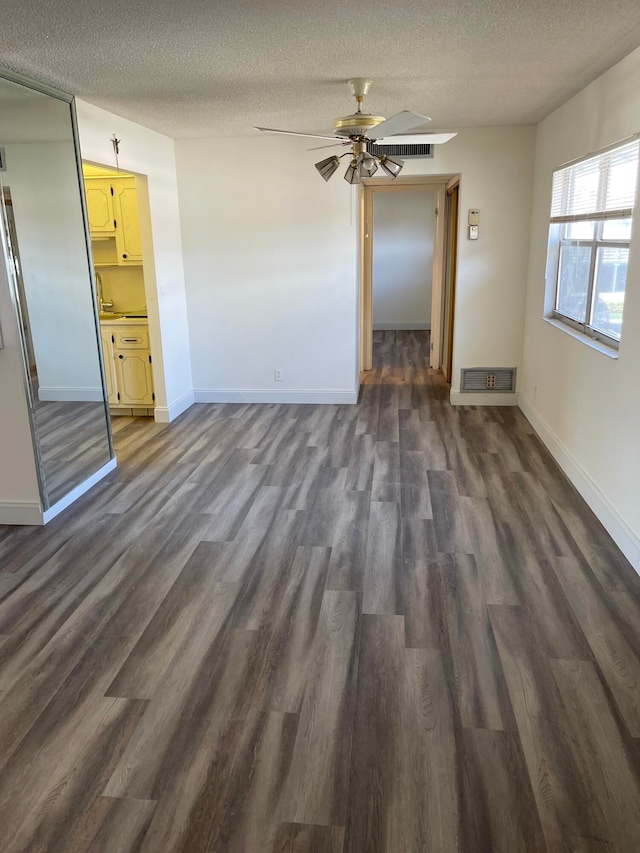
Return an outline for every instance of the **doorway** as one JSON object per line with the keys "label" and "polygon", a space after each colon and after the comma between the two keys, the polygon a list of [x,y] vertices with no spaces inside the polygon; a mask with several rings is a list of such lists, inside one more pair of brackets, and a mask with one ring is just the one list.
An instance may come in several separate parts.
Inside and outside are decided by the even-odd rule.
{"label": "doorway", "polygon": [[[384,243],[390,241],[388,233],[379,238],[376,232],[376,217],[374,212],[377,199],[384,195],[392,195],[397,199],[415,197],[431,198],[434,216],[431,233],[426,220],[423,227],[423,245],[428,244],[432,245],[430,310],[423,308],[424,313],[420,318],[415,314],[407,320],[396,318],[388,322],[430,325],[429,367],[441,371],[443,367],[445,272],[447,253],[446,239],[447,231],[445,219],[447,188],[454,181],[459,181],[459,175],[446,175],[397,178],[392,183],[385,179],[369,179],[363,182],[361,194],[360,221],[361,272],[360,339],[360,365],[362,371],[371,370],[373,361],[373,326],[386,322],[374,306],[374,265],[376,257],[381,255],[376,242],[382,239],[384,256]],[[396,244],[404,244],[406,235],[401,232],[394,237]],[[402,249],[396,245],[396,258],[403,255]],[[419,202],[409,201],[407,208],[416,207]],[[412,227],[413,241],[421,239]],[[449,321],[453,335],[453,309]],[[395,207],[384,202],[379,209]],[[374,325],[374,310],[378,313]],[[424,252],[421,258],[424,270]],[[405,302],[405,310],[410,306]],[[414,287],[414,296],[418,291]]]}
{"label": "doorway", "polygon": [[155,281],[148,263],[148,254],[144,252],[142,211],[141,179],[133,173],[84,162],[83,173],[88,222],[91,242],[99,315],[102,350],[110,414],[114,416],[154,416],[158,378],[156,364],[153,328],[154,321],[148,306],[157,304]]}
{"label": "doorway", "polygon": [[433,254],[435,238],[435,192],[427,188],[412,192],[374,194],[373,215],[372,308],[374,338],[376,332],[407,330],[424,331],[431,328]]}

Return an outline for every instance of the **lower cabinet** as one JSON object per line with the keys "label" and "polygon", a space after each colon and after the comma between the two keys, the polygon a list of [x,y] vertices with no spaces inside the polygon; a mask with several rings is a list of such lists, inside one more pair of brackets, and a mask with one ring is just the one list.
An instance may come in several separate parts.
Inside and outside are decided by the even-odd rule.
{"label": "lower cabinet", "polygon": [[152,405],[154,401],[153,382],[149,354],[134,350],[130,351],[124,350],[116,352],[115,369],[117,386],[119,394],[119,404],[133,407]]}
{"label": "lower cabinet", "polygon": [[147,327],[138,325],[120,325],[110,322],[101,325],[101,331],[109,405],[114,408],[149,408],[155,405],[151,354],[149,348]]}
{"label": "lower cabinet", "polygon": [[117,390],[116,382],[112,335],[108,327],[101,325],[101,338],[105,373],[108,401],[110,406],[114,406],[118,405]]}

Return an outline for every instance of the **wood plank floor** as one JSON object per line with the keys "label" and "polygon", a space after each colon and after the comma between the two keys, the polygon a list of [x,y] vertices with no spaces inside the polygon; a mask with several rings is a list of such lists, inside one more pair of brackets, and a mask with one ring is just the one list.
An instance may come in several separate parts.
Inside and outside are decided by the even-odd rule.
{"label": "wood plank floor", "polygon": [[375,335],[375,369],[365,377],[359,406],[197,405],[170,426],[126,417],[113,421],[120,468],[44,529],[5,528],[0,531],[0,845],[2,853],[49,851],[64,853],[450,853],[640,851],[640,580],[551,459],[518,409],[450,407],[443,381],[427,369],[428,332],[384,332]]}

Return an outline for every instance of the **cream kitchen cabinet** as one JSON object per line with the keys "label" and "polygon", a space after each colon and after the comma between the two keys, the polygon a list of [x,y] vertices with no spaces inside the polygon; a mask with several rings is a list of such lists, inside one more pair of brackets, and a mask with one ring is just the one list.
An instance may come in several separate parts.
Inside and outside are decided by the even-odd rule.
{"label": "cream kitchen cabinet", "polygon": [[152,406],[154,401],[153,384],[149,355],[138,351],[125,351],[116,352],[116,379],[119,395],[119,404],[132,407]]}
{"label": "cream kitchen cabinet", "polygon": [[[142,264],[142,254],[138,210],[136,182],[134,177],[123,176],[114,178],[90,177],[85,178],[85,194],[91,239],[111,241],[113,248],[110,254],[109,264],[124,266]],[[101,250],[101,256],[107,254]]]}
{"label": "cream kitchen cabinet", "polygon": [[116,222],[114,212],[114,195],[110,179],[95,178],[85,179],[85,194],[90,232],[92,237],[102,237],[115,236],[116,228]]}
{"label": "cream kitchen cabinet", "polygon": [[116,382],[112,333],[107,324],[101,324],[101,339],[108,401],[110,406],[118,405]]}
{"label": "cream kitchen cabinet", "polygon": [[123,265],[142,264],[142,253],[138,212],[137,192],[134,178],[121,178],[113,183],[117,226],[115,233],[118,264]]}
{"label": "cream kitchen cabinet", "polygon": [[110,408],[142,409],[153,408],[155,404],[155,396],[153,383],[152,360],[149,347],[148,326],[137,321],[119,321],[101,322],[102,340]]}

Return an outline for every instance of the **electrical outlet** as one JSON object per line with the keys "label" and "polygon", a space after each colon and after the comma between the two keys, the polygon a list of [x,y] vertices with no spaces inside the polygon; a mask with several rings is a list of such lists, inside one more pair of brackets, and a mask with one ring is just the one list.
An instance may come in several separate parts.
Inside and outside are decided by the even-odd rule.
{"label": "electrical outlet", "polygon": [[283,381],[284,376],[283,375],[283,370],[281,369],[274,369],[274,380],[277,381]]}

